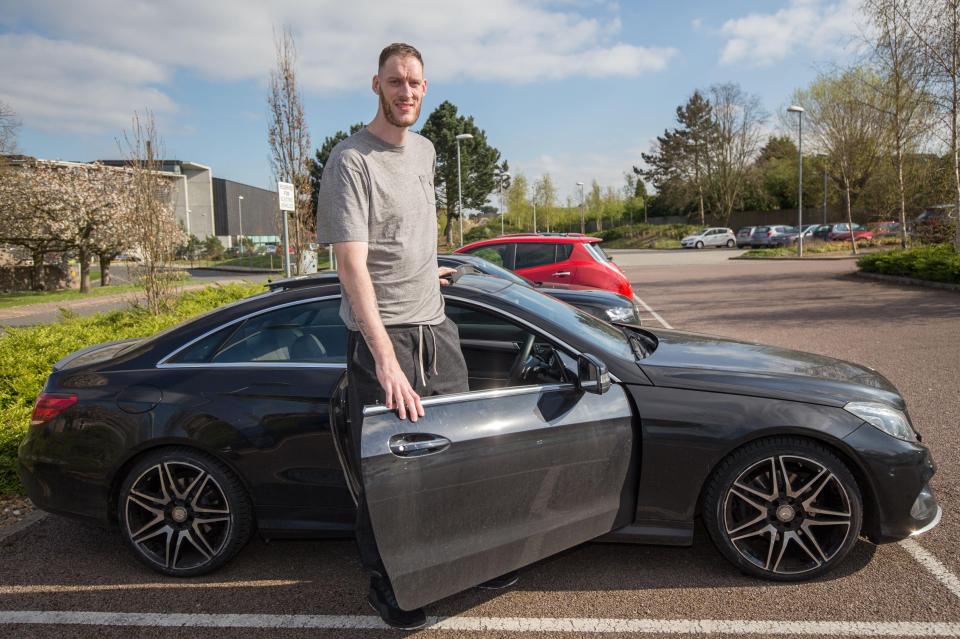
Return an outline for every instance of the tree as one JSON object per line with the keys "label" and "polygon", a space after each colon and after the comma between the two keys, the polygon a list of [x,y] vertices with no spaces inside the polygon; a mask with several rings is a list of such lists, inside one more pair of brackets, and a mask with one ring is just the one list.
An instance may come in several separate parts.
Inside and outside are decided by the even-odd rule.
{"label": "tree", "polygon": [[[814,147],[827,156],[830,175],[844,192],[848,223],[852,225],[852,203],[864,188],[884,152],[885,128],[881,110],[875,102],[877,94],[868,88],[869,72],[861,67],[854,67],[846,70],[819,76],[808,89],[796,92],[795,102],[803,106]],[[854,253],[858,253],[856,241],[851,232],[851,242]]]}
{"label": "tree", "polygon": [[677,208],[684,210],[695,200],[701,224],[705,223],[706,200],[704,189],[704,178],[707,168],[708,152],[713,143],[715,135],[711,104],[697,89],[685,104],[676,108],[676,120],[680,126],[672,130],[667,130],[658,138],[650,154],[642,154],[642,158],[649,168],[641,174],[651,180],[658,192],[674,202]]}
{"label": "tree", "polygon": [[69,221],[63,213],[62,202],[58,188],[59,173],[54,163],[34,160],[27,160],[0,172],[0,242],[21,246],[30,252],[34,266],[31,287],[35,290],[43,290],[45,286],[44,268],[45,256],[52,252],[64,252],[70,247],[66,239],[70,232]]}
{"label": "tree", "polygon": [[364,128],[365,124],[361,123],[352,124],[349,128],[349,133],[339,130],[332,136],[326,137],[321,148],[316,150],[314,159],[308,159],[311,188],[311,202],[316,203],[323,172],[333,148],[342,141]]}
{"label": "tree", "polygon": [[929,123],[929,97],[926,90],[928,78],[919,42],[909,26],[910,13],[910,0],[864,0],[863,8],[875,31],[873,42],[873,59],[881,75],[880,82],[871,86],[878,94],[879,99],[870,101],[879,107],[886,121],[893,148],[893,162],[899,199],[899,217],[901,225],[901,244],[906,249],[908,242],[906,215],[907,197],[904,173],[905,155],[916,151]]}
{"label": "tree", "polygon": [[710,90],[712,144],[706,144],[707,166],[707,179],[711,199],[715,202],[715,219],[722,225],[726,226],[732,213],[740,204],[747,178],[749,168],[759,148],[767,115],[762,108],[759,97],[745,92],[736,83],[713,85]]}
{"label": "tree", "polygon": [[437,154],[435,180],[438,210],[443,209],[446,213],[446,222],[443,233],[448,243],[453,245],[453,221],[457,219],[461,212],[457,210],[458,194],[457,147],[456,136],[465,133],[473,135],[473,139],[461,140],[462,197],[464,207],[477,209],[485,204],[495,185],[494,177],[500,157],[500,152],[488,144],[486,133],[475,125],[473,117],[458,115],[457,107],[448,101],[444,101],[429,116],[420,132],[433,143]]}
{"label": "tree", "polygon": [[121,148],[126,157],[129,174],[129,186],[121,203],[126,230],[132,243],[140,252],[142,259],[137,269],[143,281],[148,309],[155,314],[164,312],[176,287],[176,280],[170,272],[169,267],[177,247],[183,244],[185,236],[175,217],[172,198],[173,182],[161,172],[162,144],[151,113],[147,112],[142,118],[139,113],[134,114],[130,130],[123,133]]}
{"label": "tree", "polygon": [[[291,242],[298,256],[304,249],[307,239],[307,233],[315,231],[314,207],[310,178],[309,151],[311,143],[296,76],[296,49],[292,32],[288,26],[274,37],[276,67],[271,71],[269,80],[270,90],[267,100],[270,111],[270,122],[268,128],[268,140],[271,153],[271,166],[275,180],[291,183],[294,187],[296,211],[293,217],[293,238]],[[295,270],[299,273],[300,259],[295,262]]]}
{"label": "tree", "polygon": [[12,108],[0,100],[0,155],[13,153],[16,149],[17,134],[21,124]]}
{"label": "tree", "polygon": [[507,209],[510,213],[514,221],[514,225],[517,229],[532,228],[532,219],[528,197],[529,184],[525,174],[519,173],[513,176],[511,183],[505,191],[507,203]]}
{"label": "tree", "polygon": [[534,183],[533,192],[533,199],[541,213],[540,218],[547,232],[550,232],[550,227],[551,215],[557,203],[557,190],[549,173],[547,173]]}
{"label": "tree", "polygon": [[[902,5],[894,5],[895,10],[917,42],[925,66],[924,75],[931,93],[935,110],[941,118],[946,128],[952,166],[954,193],[954,215],[960,214],[960,0],[912,0]],[[960,224],[958,222],[954,239],[954,249],[960,252]]]}

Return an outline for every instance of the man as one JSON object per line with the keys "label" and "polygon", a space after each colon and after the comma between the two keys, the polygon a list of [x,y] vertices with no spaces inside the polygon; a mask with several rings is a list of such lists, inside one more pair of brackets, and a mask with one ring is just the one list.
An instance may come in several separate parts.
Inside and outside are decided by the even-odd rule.
{"label": "man", "polygon": [[[355,461],[359,469],[362,406],[379,402],[414,422],[425,414],[420,397],[468,391],[467,373],[456,325],[445,316],[440,279],[455,269],[437,268],[437,226],[433,180],[436,153],[430,140],[408,130],[418,119],[427,85],[420,53],[410,45],[395,42],[381,51],[378,72],[372,79],[372,91],[379,96],[379,108],[372,122],[333,149],[324,170],[318,197],[318,242],[333,244],[344,295],[339,312],[348,329],[348,396]],[[423,610],[407,611],[400,609],[378,551],[362,486],[358,501],[356,536],[363,566],[372,575],[367,600],[387,624],[410,630],[425,625]],[[516,581],[515,575],[507,575],[484,585],[488,587],[504,587]]]}

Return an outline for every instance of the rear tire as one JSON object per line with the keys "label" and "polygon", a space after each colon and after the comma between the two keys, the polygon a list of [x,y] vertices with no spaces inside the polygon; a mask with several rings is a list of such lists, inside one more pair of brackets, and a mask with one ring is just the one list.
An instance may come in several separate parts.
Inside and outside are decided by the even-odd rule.
{"label": "rear tire", "polygon": [[720,464],[709,479],[703,501],[703,519],[710,537],[720,552],[742,572],[765,579],[780,581],[799,581],[813,578],[831,570],[841,563],[858,539],[863,513],[861,492],[850,470],[831,450],[814,441],[792,437],[777,437],[748,444],[733,453]]}
{"label": "rear tire", "polygon": [[172,447],[150,451],[134,464],[123,479],[117,499],[117,518],[123,540],[138,559],[158,572],[172,576],[185,577],[206,574],[218,568],[235,556],[251,537],[254,529],[253,507],[245,488],[233,472],[223,463],[211,456],[190,448]]}

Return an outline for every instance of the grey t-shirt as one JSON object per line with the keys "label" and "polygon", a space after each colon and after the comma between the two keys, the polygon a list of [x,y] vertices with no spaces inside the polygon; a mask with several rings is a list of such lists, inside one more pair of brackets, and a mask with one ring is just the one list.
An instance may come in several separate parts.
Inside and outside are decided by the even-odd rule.
{"label": "grey t-shirt", "polygon": [[[432,142],[420,135],[408,131],[405,144],[400,146],[388,144],[364,128],[334,147],[324,168],[317,204],[317,240],[324,244],[351,241],[368,242],[367,266],[373,283],[382,322],[387,326],[403,324],[440,324],[444,318],[444,305],[437,272],[437,224],[435,194],[433,181],[435,152]],[[343,297],[339,314],[350,330],[357,330],[357,325],[347,299]]]}

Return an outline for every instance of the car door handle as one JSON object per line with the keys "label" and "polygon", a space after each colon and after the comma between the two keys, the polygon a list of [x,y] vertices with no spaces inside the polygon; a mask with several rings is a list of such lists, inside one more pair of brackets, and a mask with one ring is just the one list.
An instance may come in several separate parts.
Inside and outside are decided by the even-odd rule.
{"label": "car door handle", "polygon": [[441,452],[450,446],[450,440],[440,436],[421,433],[406,434],[396,435],[390,438],[389,447],[393,454],[400,457],[412,457]]}
{"label": "car door handle", "polygon": [[571,275],[571,272],[565,271],[561,271],[563,272],[557,272],[552,274],[552,276],[557,277],[566,277]]}

